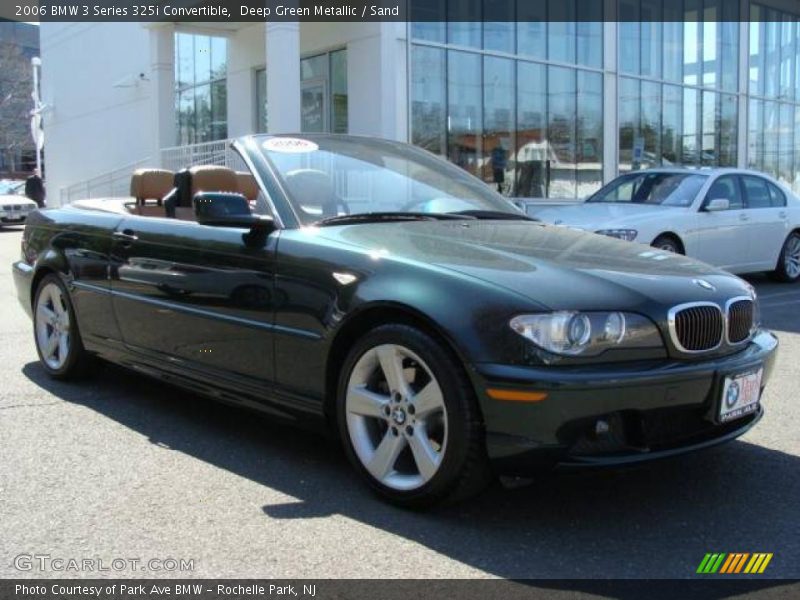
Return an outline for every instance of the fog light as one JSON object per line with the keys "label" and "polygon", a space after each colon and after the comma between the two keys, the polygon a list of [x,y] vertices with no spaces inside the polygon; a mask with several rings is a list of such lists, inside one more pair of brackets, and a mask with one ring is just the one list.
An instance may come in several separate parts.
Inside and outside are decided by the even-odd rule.
{"label": "fog light", "polygon": [[600,419],[596,422],[595,429],[595,435],[600,436],[608,434],[610,429],[609,423],[606,420]]}

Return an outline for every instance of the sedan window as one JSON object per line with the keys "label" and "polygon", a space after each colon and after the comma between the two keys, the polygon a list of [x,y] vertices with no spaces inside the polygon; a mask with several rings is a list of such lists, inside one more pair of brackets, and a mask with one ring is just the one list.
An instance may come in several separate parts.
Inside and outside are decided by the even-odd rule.
{"label": "sedan window", "polygon": [[770,204],[774,207],[785,207],[787,203],[785,193],[781,190],[775,185],[769,182],[768,186],[769,186],[772,204]]}
{"label": "sedan window", "polygon": [[683,207],[687,207],[691,205],[707,179],[707,175],[688,173],[660,172],[643,172],[619,177],[590,197],[587,202],[631,203]]}
{"label": "sedan window", "polygon": [[725,199],[729,201],[729,210],[735,210],[742,209],[744,205],[738,182],[735,176],[729,175],[720,177],[713,183],[706,196],[706,203],[712,200],[719,199]]}
{"label": "sedan window", "polygon": [[746,196],[747,203],[747,207],[751,209],[764,208],[768,208],[772,206],[772,197],[766,180],[762,178],[753,176],[743,176],[742,179]]}

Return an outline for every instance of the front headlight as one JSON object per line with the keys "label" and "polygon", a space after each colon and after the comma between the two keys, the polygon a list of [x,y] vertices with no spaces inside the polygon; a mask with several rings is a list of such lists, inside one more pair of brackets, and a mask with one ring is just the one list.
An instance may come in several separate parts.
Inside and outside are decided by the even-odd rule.
{"label": "front headlight", "polygon": [[595,233],[627,241],[634,241],[638,234],[638,231],[633,229],[605,229],[601,230],[597,230]]}
{"label": "front headlight", "polygon": [[655,324],[645,317],[634,313],[614,312],[591,312],[560,311],[551,313],[522,315],[513,318],[510,322],[511,328],[520,335],[529,340],[545,351],[564,356],[597,356],[610,349],[617,348],[631,349],[640,348],[659,348],[663,346],[660,334]]}

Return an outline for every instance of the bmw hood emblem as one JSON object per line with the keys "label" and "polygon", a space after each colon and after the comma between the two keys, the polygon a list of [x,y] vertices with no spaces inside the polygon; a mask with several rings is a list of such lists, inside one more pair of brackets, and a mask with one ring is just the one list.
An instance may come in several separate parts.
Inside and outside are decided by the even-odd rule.
{"label": "bmw hood emblem", "polygon": [[715,291],[716,287],[708,281],[701,279],[693,279],[692,282],[699,287],[709,291]]}

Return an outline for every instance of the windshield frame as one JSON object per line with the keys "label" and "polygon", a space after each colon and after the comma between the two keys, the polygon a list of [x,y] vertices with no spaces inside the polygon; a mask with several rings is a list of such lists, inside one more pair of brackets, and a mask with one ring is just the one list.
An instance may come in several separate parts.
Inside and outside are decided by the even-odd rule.
{"label": "windshield frame", "polygon": [[[690,170],[666,170],[649,169],[645,170],[629,172],[618,176],[589,196],[584,202],[599,205],[612,204],[626,206],[656,206],[664,208],[683,209],[691,208],[694,204],[701,192],[708,183],[711,178],[711,174],[698,171]],[[626,181],[647,175],[682,176],[685,178],[692,177],[701,177],[703,180],[692,199],[686,204],[672,204],[639,202],[618,200],[602,200],[594,199],[605,193],[609,193],[614,187],[622,185]]]}
{"label": "windshield frame", "polygon": [[[295,202],[278,168],[271,159],[268,152],[261,149],[262,144],[270,138],[299,138],[316,142],[327,139],[346,139],[358,143],[370,144],[389,148],[396,147],[398,152],[409,153],[409,159],[438,172],[445,170],[445,176],[471,189],[481,198],[486,198],[484,209],[499,212],[507,212],[513,219],[525,214],[507,198],[499,194],[481,180],[454,164],[422,148],[406,143],[366,136],[335,134],[306,133],[308,134],[263,134],[246,136],[233,142],[232,146],[242,157],[246,165],[253,173],[279,227],[286,229],[293,229],[317,225],[323,218],[313,221],[298,214]],[[352,213],[367,215],[373,211]]]}

